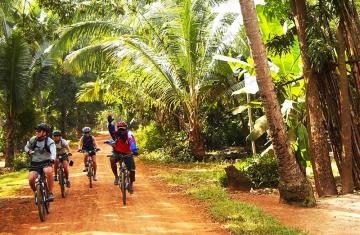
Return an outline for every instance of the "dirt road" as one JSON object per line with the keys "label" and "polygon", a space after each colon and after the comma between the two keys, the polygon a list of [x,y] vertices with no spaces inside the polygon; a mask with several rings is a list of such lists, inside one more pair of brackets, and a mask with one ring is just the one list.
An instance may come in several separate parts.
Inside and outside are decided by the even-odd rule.
{"label": "dirt road", "polygon": [[55,185],[55,202],[51,204],[51,212],[43,223],[39,221],[37,209],[34,204],[32,192],[28,189],[21,190],[16,198],[0,199],[0,234],[120,234],[226,234],[218,224],[213,223],[199,212],[189,201],[181,199],[177,196],[163,190],[159,185],[155,185],[148,177],[146,166],[138,163],[137,178],[135,186],[135,193],[129,197],[127,207],[122,207],[120,190],[113,185],[113,176],[109,164],[109,159],[105,156],[111,152],[111,147],[103,144],[103,140],[107,139],[107,136],[99,136],[97,141],[102,151],[98,152],[98,175],[99,181],[95,182],[93,188],[89,189],[87,177],[82,171],[82,155],[74,154],[73,158],[75,165],[71,169],[72,186],[65,199],[61,198],[58,184]]}

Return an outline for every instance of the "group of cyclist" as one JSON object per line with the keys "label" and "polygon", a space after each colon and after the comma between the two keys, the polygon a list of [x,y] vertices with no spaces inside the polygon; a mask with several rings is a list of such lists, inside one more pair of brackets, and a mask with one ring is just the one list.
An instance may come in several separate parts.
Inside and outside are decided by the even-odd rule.
{"label": "group of cyclist", "polygon": [[[65,139],[63,139],[60,131],[56,130],[52,132],[53,138],[50,138],[50,129],[48,125],[44,123],[40,123],[35,129],[36,133],[27,143],[24,149],[31,157],[31,163],[29,169],[29,184],[32,190],[35,192],[35,181],[38,174],[42,171],[45,175],[47,179],[49,192],[48,200],[53,202],[54,198],[53,189],[54,185],[54,181],[57,181],[57,176],[56,174],[59,162],[59,156],[67,156],[63,162],[66,182],[66,186],[70,189],[71,185],[69,178],[69,156],[71,156],[69,144]],[[113,152],[110,156],[110,165],[115,178],[114,183],[116,186],[119,182],[116,164],[125,154],[124,162],[129,172],[130,183],[128,192],[133,193],[133,183],[135,180],[135,162],[133,156],[138,154],[135,139],[133,134],[130,130],[129,132],[127,123],[121,121],[115,124],[114,126],[112,114],[107,117],[108,123],[108,129],[114,143],[113,146]],[[91,134],[91,127],[84,127],[82,130],[83,134],[79,141],[78,150],[84,153],[84,163],[85,167],[84,172],[87,172],[87,158],[88,152],[98,149],[98,148],[95,138]],[[94,171],[93,178],[94,182],[98,180],[96,173],[97,169],[96,158],[96,154],[93,157],[93,167]]]}

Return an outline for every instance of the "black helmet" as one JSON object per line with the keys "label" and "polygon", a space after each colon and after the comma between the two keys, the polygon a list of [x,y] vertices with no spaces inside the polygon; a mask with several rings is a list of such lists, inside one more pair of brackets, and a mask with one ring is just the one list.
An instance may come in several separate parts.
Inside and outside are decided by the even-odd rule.
{"label": "black helmet", "polygon": [[61,136],[61,131],[57,130],[54,130],[53,132],[53,136]]}
{"label": "black helmet", "polygon": [[40,131],[44,131],[48,133],[49,133],[50,129],[51,128],[47,125],[48,124],[42,123],[38,125],[37,125],[35,129],[35,130]]}

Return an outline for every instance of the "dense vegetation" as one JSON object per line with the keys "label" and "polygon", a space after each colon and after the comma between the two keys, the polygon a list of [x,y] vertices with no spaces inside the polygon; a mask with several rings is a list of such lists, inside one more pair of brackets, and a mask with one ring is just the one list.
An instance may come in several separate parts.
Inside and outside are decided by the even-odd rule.
{"label": "dense vegetation", "polygon": [[[84,125],[99,129],[106,128],[106,117],[110,112],[117,118],[131,123],[131,128],[137,130],[141,150],[154,159],[166,161],[203,161],[232,159],[249,157],[246,169],[259,187],[264,182],[255,180],[269,175],[269,186],[279,186],[281,199],[310,207],[315,203],[312,189],[306,175],[306,167],[312,165],[317,194],[321,196],[338,194],[331,164],[335,160],[341,179],[343,193],[352,193],[360,184],[360,81],[359,46],[360,24],[357,1],[343,0],[280,0],[251,1],[197,0],[131,0],[82,1],[18,0],[5,0],[0,2],[0,70],[1,146],[6,158],[6,167],[22,168],[23,154],[14,159],[38,122],[47,122],[54,128],[62,130],[68,138],[76,137]],[[259,164],[257,155],[266,156]]]}

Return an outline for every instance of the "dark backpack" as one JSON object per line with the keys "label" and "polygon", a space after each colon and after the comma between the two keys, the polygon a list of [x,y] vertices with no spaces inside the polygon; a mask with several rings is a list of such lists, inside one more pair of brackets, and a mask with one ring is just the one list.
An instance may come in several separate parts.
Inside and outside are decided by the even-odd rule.
{"label": "dark backpack", "polygon": [[[50,137],[46,137],[45,140],[44,146],[44,150],[49,153],[51,153],[50,148],[48,145],[48,138]],[[33,151],[34,151],[37,145],[38,139],[37,137],[36,137],[34,142],[32,144],[30,149]]]}

